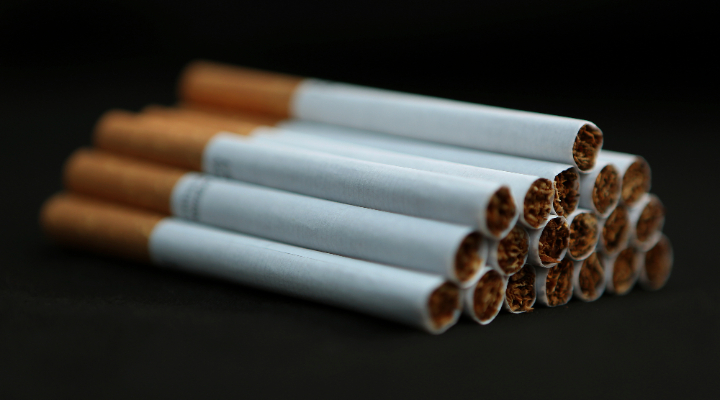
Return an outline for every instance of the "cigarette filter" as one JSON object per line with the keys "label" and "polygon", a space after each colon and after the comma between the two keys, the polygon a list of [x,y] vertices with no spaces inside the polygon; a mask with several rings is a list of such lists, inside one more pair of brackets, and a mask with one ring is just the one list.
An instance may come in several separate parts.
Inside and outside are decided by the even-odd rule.
{"label": "cigarette filter", "polygon": [[194,62],[186,68],[180,80],[180,93],[182,100],[229,108],[322,122],[481,149],[490,151],[571,164],[583,171],[591,170],[603,141],[602,132],[592,123],[588,121],[506,109],[325,81],[295,77],[205,62]]}
{"label": "cigarette filter", "polygon": [[580,174],[580,206],[595,212],[599,217],[606,218],[612,212],[619,202],[621,194],[621,181],[616,167],[608,162],[603,160],[598,162],[595,169],[586,174]]}
{"label": "cigarette filter", "polygon": [[535,283],[538,301],[543,305],[550,307],[560,306],[565,304],[569,301],[573,294],[573,283],[574,261],[567,256],[556,265],[550,268],[535,267],[536,278]]}
{"label": "cigarette filter", "polygon": [[70,157],[64,173],[66,187],[74,192],[175,215],[185,219],[317,250],[440,274],[464,286],[472,285],[479,277],[480,270],[487,256],[487,248],[479,234],[469,227],[358,207],[230,180],[199,174],[96,151],[79,150]]}
{"label": "cigarette filter", "polygon": [[578,209],[566,218],[569,226],[569,242],[567,256],[574,260],[581,260],[586,258],[594,251],[599,239],[602,228],[597,216],[593,214],[590,210],[582,209]]}
{"label": "cigarette filter", "polygon": [[[113,110],[103,116],[96,127],[94,142],[98,148],[126,155],[162,162],[211,174],[353,205],[476,227],[480,231],[490,237],[502,238],[512,229],[518,217],[514,199],[508,187],[497,183],[450,176],[424,171],[369,162],[295,147],[256,142],[253,138],[237,134],[219,133],[211,127],[147,116],[138,116]],[[248,134],[257,127],[248,123],[249,129],[241,134]]]}
{"label": "cigarette filter", "polygon": [[151,262],[158,265],[216,277],[282,294],[342,307],[414,326],[435,334],[443,332],[455,323],[459,315],[460,299],[459,289],[439,276],[371,263],[278,243],[216,229],[152,213],[72,195],[56,195],[46,202],[41,211],[41,224],[48,236],[61,244],[117,256]]}
{"label": "cigarette filter", "polygon": [[579,201],[578,189],[579,185],[579,178],[577,173],[572,165],[556,163],[475,150],[406,138],[326,124],[295,120],[290,120],[278,124],[282,128],[335,140],[402,153],[478,167],[535,176],[554,181],[555,193],[553,204],[553,212],[563,216],[569,214],[576,208]]}
{"label": "cigarette filter", "polygon": [[486,240],[489,250],[487,264],[497,268],[501,273],[507,277],[512,275],[519,271],[526,262],[529,254],[529,236],[526,230],[517,224],[504,239],[498,240]]}
{"label": "cigarette filter", "polygon": [[619,295],[627,294],[633,287],[638,279],[643,260],[643,253],[637,250],[633,247],[627,247],[616,255],[612,256],[600,254],[600,260],[603,266],[605,272],[606,282],[606,292]]}
{"label": "cigarette filter", "polygon": [[602,150],[597,159],[613,164],[618,170],[622,182],[621,187],[621,201],[626,205],[631,207],[646,193],[650,190],[651,184],[651,170],[649,165],[645,159],[641,156],[617,152],[606,150]]}
{"label": "cigarette filter", "polygon": [[463,308],[463,313],[482,325],[486,325],[493,321],[499,312],[505,297],[505,293],[508,282],[507,278],[492,268],[484,267],[479,281],[470,288],[462,290]]}
{"label": "cigarette filter", "polygon": [[616,254],[627,246],[630,232],[630,226],[629,213],[627,207],[623,204],[619,204],[602,224],[602,231],[598,245],[598,249],[605,254],[612,255]]}
{"label": "cigarette filter", "polygon": [[573,280],[574,296],[584,301],[588,302],[597,300],[605,291],[606,283],[605,272],[596,252],[593,252],[590,256],[583,260],[575,261],[574,265]]}
{"label": "cigarette filter", "polygon": [[503,308],[508,311],[515,314],[527,312],[531,312],[535,303],[537,298],[535,285],[536,279],[536,275],[535,268],[530,265],[525,265],[522,269],[515,274],[509,277],[506,292]]}
{"label": "cigarette filter", "polygon": [[568,249],[570,236],[569,227],[565,218],[558,216],[552,216],[546,224],[541,229],[529,230],[529,246],[528,263],[535,266],[548,268],[553,266],[559,262],[565,255]]}
{"label": "cigarette filter", "polygon": [[641,250],[646,251],[655,245],[662,235],[662,230],[665,220],[665,209],[659,198],[653,194],[645,194],[633,207],[629,209],[629,243]]}
{"label": "cigarette filter", "polygon": [[673,250],[670,241],[665,235],[661,235],[661,237],[656,244],[643,255],[643,266],[640,271],[639,282],[640,286],[646,290],[658,290],[665,286],[672,270],[673,262]]}

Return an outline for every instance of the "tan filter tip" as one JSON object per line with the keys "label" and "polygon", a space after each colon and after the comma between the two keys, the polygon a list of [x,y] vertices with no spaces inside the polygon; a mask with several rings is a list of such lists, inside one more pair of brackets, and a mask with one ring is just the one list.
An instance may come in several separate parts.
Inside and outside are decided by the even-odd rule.
{"label": "tan filter tip", "polygon": [[140,261],[150,261],[148,246],[149,238],[155,226],[163,217],[157,214],[133,209],[72,194],[58,194],[46,201],[41,210],[40,223],[43,230],[51,239],[62,245],[109,255],[118,256]]}

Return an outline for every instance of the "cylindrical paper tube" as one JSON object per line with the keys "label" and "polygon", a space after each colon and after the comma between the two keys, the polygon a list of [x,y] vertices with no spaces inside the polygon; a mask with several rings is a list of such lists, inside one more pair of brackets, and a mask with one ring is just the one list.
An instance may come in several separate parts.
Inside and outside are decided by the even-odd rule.
{"label": "cylindrical paper tube", "polygon": [[602,144],[602,133],[595,125],[588,121],[500,108],[312,79],[306,79],[206,62],[194,62],[186,68],[180,82],[180,95],[184,100],[226,107],[329,123],[504,153],[571,164],[583,171],[591,170]]}
{"label": "cylindrical paper tube", "polygon": [[625,248],[628,244],[630,229],[629,213],[626,205],[620,203],[608,217],[602,223],[602,231],[597,248],[605,254],[610,255],[614,255]]}
{"label": "cylindrical paper tube", "polygon": [[594,169],[588,173],[580,175],[580,206],[591,210],[601,217],[606,218],[612,212],[619,202],[621,194],[621,181],[617,170],[615,166],[606,161],[599,161]]}
{"label": "cylindrical paper tube", "polygon": [[569,226],[569,242],[567,255],[574,260],[581,260],[586,258],[594,251],[601,232],[601,225],[596,215],[589,210],[579,209],[570,214],[566,219]]}
{"label": "cylindrical paper tube", "polygon": [[480,278],[476,284],[469,288],[462,291],[463,305],[463,313],[482,325],[489,324],[498,314],[505,298],[505,293],[508,282],[507,278],[493,268],[485,267],[482,272]]}
{"label": "cylindrical paper tube", "polygon": [[578,193],[579,183],[578,174],[571,165],[550,162],[481,151],[405,138],[325,124],[295,120],[279,123],[279,127],[322,137],[392,151],[462,164],[546,178],[554,182],[556,192],[553,202],[553,212],[562,216],[567,215],[576,209],[579,199]]}
{"label": "cylindrical paper tube", "polygon": [[639,283],[642,288],[646,290],[659,290],[666,284],[672,270],[673,262],[673,250],[669,239],[663,234],[658,242],[649,250],[644,255],[644,264],[641,270],[639,278]]}
{"label": "cylindrical paper tube", "polygon": [[611,256],[599,253],[599,258],[603,266],[605,272],[606,284],[606,292],[619,295],[627,294],[633,287],[637,281],[642,265],[644,254],[633,247],[627,247],[616,255]]}
{"label": "cylindrical paper tube", "polygon": [[650,190],[651,184],[651,170],[649,165],[643,157],[635,155],[605,150],[602,150],[597,158],[605,162],[609,162],[616,166],[622,181],[621,200],[624,204],[631,207],[646,193]]}
{"label": "cylindrical paper tube", "polygon": [[440,274],[465,287],[477,281],[488,252],[480,236],[469,227],[369,209],[195,173],[96,151],[78,150],[67,162],[64,175],[66,187],[75,192],[154,210],[215,226],[317,250]]}
{"label": "cylindrical paper tube", "polygon": [[489,249],[487,261],[488,265],[495,267],[506,276],[511,276],[520,270],[527,260],[529,252],[529,236],[527,232],[523,227],[516,225],[505,238],[498,240],[487,240]]}
{"label": "cylindrical paper tube", "polygon": [[[366,161],[374,162],[461,177],[504,184],[510,188],[516,201],[516,207],[520,212],[519,220],[529,228],[539,228],[551,213],[554,194],[553,182],[548,179],[492,169],[478,167],[417,156],[365,146],[279,128],[259,127],[251,132],[257,142],[279,143],[283,145],[310,149]],[[151,105],[144,110],[144,114],[209,125],[224,131],[233,132],[237,124],[237,120],[198,113],[190,110],[164,108]],[[244,129],[246,125],[243,121],[240,130]]]}
{"label": "cylindrical paper tube", "polygon": [[655,245],[661,237],[665,218],[665,209],[659,198],[653,194],[645,194],[633,207],[629,209],[629,217],[630,225],[629,240],[630,244],[641,250],[646,251]]}
{"label": "cylindrical paper tube", "polygon": [[606,283],[605,272],[596,252],[593,252],[590,256],[585,259],[574,262],[573,283],[573,289],[575,297],[588,302],[596,300],[602,295],[606,287]]}
{"label": "cylindrical paper tube", "polygon": [[560,306],[565,304],[569,301],[573,294],[573,283],[574,261],[567,257],[551,268],[535,267],[536,277],[535,285],[537,289],[537,295],[538,301],[543,305],[550,307]]}
{"label": "cylindrical paper tube", "polygon": [[326,153],[275,144],[259,143],[249,137],[227,133],[215,133],[212,127],[167,122],[166,118],[138,117],[131,114],[115,111],[106,114],[97,125],[94,144],[99,148],[119,153],[201,170],[212,174],[326,199],[364,207],[473,226],[489,237],[502,238],[512,229],[518,217],[513,196],[508,187],[497,183],[444,175],[436,173],[358,160]]}
{"label": "cylindrical paper tube", "polygon": [[508,311],[515,314],[532,311],[537,298],[535,283],[536,279],[536,275],[535,268],[530,265],[525,265],[522,269],[515,274],[509,277],[506,292],[503,308]]}
{"label": "cylindrical paper tube", "polygon": [[461,302],[459,290],[454,284],[444,281],[440,276],[391,267],[324,253],[229,232],[147,212],[71,195],[58,195],[46,202],[41,212],[41,223],[47,235],[62,244],[112,255],[148,261],[160,265],[216,277],[259,288],[362,312],[418,327],[432,333],[441,333],[455,323],[460,313]]}
{"label": "cylindrical paper tube", "polygon": [[565,255],[568,249],[569,243],[569,227],[565,218],[558,216],[553,216],[541,229],[529,230],[529,246],[528,263],[532,265],[548,268],[553,266],[559,262]]}

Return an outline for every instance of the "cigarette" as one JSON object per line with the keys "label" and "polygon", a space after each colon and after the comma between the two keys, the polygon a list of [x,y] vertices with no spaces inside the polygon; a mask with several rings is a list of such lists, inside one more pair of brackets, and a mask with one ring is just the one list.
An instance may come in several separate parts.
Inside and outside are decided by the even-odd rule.
{"label": "cigarette", "polygon": [[631,207],[645,194],[650,190],[651,184],[651,170],[649,165],[643,157],[636,155],[605,150],[602,150],[597,159],[612,163],[617,168],[622,180],[621,199],[624,204]]}
{"label": "cigarette", "polygon": [[605,272],[596,252],[593,252],[590,256],[583,260],[575,261],[574,265],[573,280],[573,286],[574,296],[584,301],[589,302],[597,300],[602,295],[605,290],[606,285]]}
{"label": "cigarette", "polygon": [[205,62],[193,62],[185,69],[178,85],[182,100],[229,108],[269,114],[285,118],[290,117],[369,130],[532,158],[570,164],[582,171],[592,170],[604,137],[598,127],[588,121],[500,108],[312,79],[308,79]]}
{"label": "cigarette", "polygon": [[277,124],[281,128],[296,132],[300,132],[315,136],[386,150],[483,168],[535,176],[553,181],[555,190],[552,212],[562,216],[568,215],[577,207],[579,200],[579,181],[578,174],[572,165],[556,163],[475,150],[376,133],[332,125],[296,120],[290,120]]}
{"label": "cigarette", "polygon": [[66,188],[74,192],[103,199],[149,209],[214,226],[316,250],[439,274],[462,286],[472,285],[479,278],[481,269],[487,258],[487,247],[479,234],[469,227],[364,208],[295,194],[245,183],[212,177],[97,151],[79,150],[72,155],[66,164],[64,175]]}
{"label": "cigarette", "polygon": [[488,241],[489,252],[487,260],[487,265],[496,266],[506,276],[510,276],[518,272],[526,262],[529,254],[529,236],[526,230],[517,224],[504,239],[493,241]]}
{"label": "cigarette", "polygon": [[507,278],[492,268],[485,267],[478,282],[470,288],[462,290],[463,308],[463,313],[482,325],[490,324],[498,314],[503,303],[508,282]]}
{"label": "cigarette", "polygon": [[549,268],[560,262],[563,258],[568,250],[570,235],[569,227],[565,218],[558,216],[552,216],[550,220],[541,229],[531,230],[528,232],[529,236],[529,246],[528,263],[535,266]]}
{"label": "cigarette", "polygon": [[673,250],[669,239],[663,234],[658,242],[643,255],[644,265],[640,272],[639,281],[640,286],[646,290],[658,290],[665,286],[672,270],[673,262]]}
{"label": "cigarette", "polygon": [[256,125],[248,124],[248,130],[237,129],[239,134],[220,132],[212,127],[116,111],[110,111],[103,116],[96,127],[94,142],[98,148],[121,154],[150,160],[279,189],[353,205],[476,227],[480,232],[489,237],[502,238],[511,230],[518,218],[515,201],[508,186],[497,183],[450,176],[424,171],[375,163],[289,146],[256,142],[253,136],[242,136],[256,130]]}
{"label": "cigarette", "polygon": [[665,219],[665,209],[659,198],[653,194],[645,194],[633,207],[629,209],[629,217],[630,225],[629,240],[631,244],[641,250],[646,251],[656,244],[662,235],[662,230]]}
{"label": "cigarette", "polygon": [[539,302],[544,305],[550,307],[554,307],[564,305],[569,301],[573,294],[573,283],[574,261],[567,257],[551,268],[535,267],[536,277],[537,297]]}
{"label": "cigarette", "polygon": [[569,226],[569,242],[567,255],[574,260],[581,260],[587,258],[593,252],[600,237],[601,227],[597,217],[591,211],[583,209],[578,209],[571,214],[566,218]]}
{"label": "cigarette", "polygon": [[627,247],[616,255],[612,256],[604,254],[601,255],[600,259],[605,271],[606,277],[606,292],[619,295],[627,294],[633,287],[637,281],[642,264],[643,253],[637,250],[633,247]]}
{"label": "cigarette", "polygon": [[621,194],[621,181],[616,167],[612,164],[604,160],[599,160],[595,169],[586,174],[580,174],[580,207],[589,209],[602,218],[607,218],[619,202]]}
{"label": "cigarette", "polygon": [[515,274],[509,277],[506,292],[503,308],[512,313],[517,314],[532,311],[537,298],[535,286],[536,278],[536,272],[534,267],[530,265],[525,265],[522,269]]}
{"label": "cigarette", "polygon": [[613,255],[625,248],[628,244],[630,229],[629,213],[627,207],[623,204],[619,204],[604,222],[602,228],[602,232],[597,248],[606,254]]}
{"label": "cigarette", "polygon": [[[351,144],[337,140],[309,134],[296,132],[282,128],[270,128],[259,125],[252,133],[256,142],[271,143],[314,150],[360,160],[472,179],[494,182],[506,185],[510,188],[516,201],[516,209],[521,210],[519,221],[529,228],[539,228],[551,213],[554,194],[553,182],[549,179],[450,162],[385,150],[369,146]],[[145,108],[144,114],[201,124],[206,124],[223,131],[231,132],[236,128],[237,119],[215,116],[182,109],[174,109],[152,106]],[[248,121],[243,121],[239,129],[243,129]]]}
{"label": "cigarette", "polygon": [[460,312],[461,302],[459,289],[439,276],[352,259],[220,230],[173,218],[164,218],[160,215],[74,195],[61,194],[53,197],[44,204],[41,213],[41,225],[49,237],[64,245],[151,263],[158,265],[216,277],[282,294],[342,307],[414,326],[435,334],[443,332],[456,322]]}

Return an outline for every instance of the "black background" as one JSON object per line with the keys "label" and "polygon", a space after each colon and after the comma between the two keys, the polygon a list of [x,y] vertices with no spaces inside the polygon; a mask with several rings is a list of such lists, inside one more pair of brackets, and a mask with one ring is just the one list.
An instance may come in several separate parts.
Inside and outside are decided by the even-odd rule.
{"label": "black background", "polygon": [[[718,95],[717,76],[718,29],[712,8],[690,2],[646,1],[533,1],[452,3],[322,2],[226,2],[208,0],[192,5],[170,1],[5,1],[0,2],[0,171],[2,175],[0,249],[0,398],[129,398],[332,397],[336,398],[385,397],[569,398],[709,397],[717,392],[720,327],[717,254]],[[200,57],[272,70],[593,120],[605,131],[605,148],[643,154],[653,167],[653,191],[661,197],[670,213],[664,229],[675,245],[676,269],[666,289],[650,293],[637,289],[623,297],[605,296],[595,303],[572,301],[566,306],[516,316],[504,314],[483,328],[465,320],[439,337],[366,316],[212,280],[57,248],[44,239],[35,221],[43,200],[61,188],[60,170],[64,159],[77,147],[89,145],[92,126],[102,111],[115,107],[137,110],[149,103],[173,104],[176,75],[187,61]]]}

